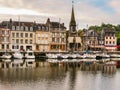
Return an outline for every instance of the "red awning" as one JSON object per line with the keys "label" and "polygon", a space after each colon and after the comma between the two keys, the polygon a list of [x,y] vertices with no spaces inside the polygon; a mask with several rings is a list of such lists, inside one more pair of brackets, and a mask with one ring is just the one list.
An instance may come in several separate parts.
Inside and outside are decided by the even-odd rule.
{"label": "red awning", "polygon": [[119,46],[115,46],[118,48],[120,48],[120,44]]}

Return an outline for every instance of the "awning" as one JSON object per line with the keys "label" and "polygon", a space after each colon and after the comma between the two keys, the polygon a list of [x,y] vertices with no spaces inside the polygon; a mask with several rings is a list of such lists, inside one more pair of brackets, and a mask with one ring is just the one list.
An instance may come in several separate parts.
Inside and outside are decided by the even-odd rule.
{"label": "awning", "polygon": [[115,47],[119,49],[120,47],[120,46],[117,46]]}
{"label": "awning", "polygon": [[73,43],[73,37],[68,37],[68,41],[69,43]]}
{"label": "awning", "polygon": [[99,45],[93,45],[89,47],[93,48],[105,48],[105,46]]}
{"label": "awning", "polygon": [[[82,41],[80,37],[75,37],[76,41],[76,43],[81,43],[81,41]],[[74,37],[68,37],[68,41],[69,43],[73,43],[73,41]]]}

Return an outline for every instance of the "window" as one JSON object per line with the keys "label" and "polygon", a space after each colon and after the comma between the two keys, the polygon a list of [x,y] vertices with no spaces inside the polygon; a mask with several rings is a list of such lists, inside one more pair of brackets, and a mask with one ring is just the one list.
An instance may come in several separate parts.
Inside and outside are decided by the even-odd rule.
{"label": "window", "polygon": [[42,28],[41,26],[38,27],[40,31]]}
{"label": "window", "polygon": [[57,42],[61,41],[59,40],[61,39],[57,38]]}
{"label": "window", "polygon": [[12,45],[12,49],[14,49],[14,45]]}
{"label": "window", "polygon": [[32,42],[34,41],[30,40],[30,44],[32,44]]}
{"label": "window", "polygon": [[5,31],[2,31],[2,35],[6,34],[5,33]]}
{"label": "window", "polygon": [[108,39],[108,37],[105,38]]}
{"label": "window", "polygon": [[111,40],[111,37],[110,38]]}
{"label": "window", "polygon": [[109,41],[109,44],[111,44],[111,41]]}
{"label": "window", "polygon": [[15,26],[12,26],[12,30],[15,30]]}
{"label": "window", "polygon": [[106,41],[106,44],[108,44],[108,41]]}
{"label": "window", "polygon": [[23,37],[23,33],[21,33],[20,36]]}
{"label": "window", "polygon": [[46,27],[42,26],[42,30],[45,30],[45,28]]}
{"label": "window", "polygon": [[21,38],[20,43],[23,44],[23,39],[22,40]]}
{"label": "window", "polygon": [[64,36],[64,33],[62,33],[62,36]]}
{"label": "window", "polygon": [[52,38],[52,42],[55,42],[55,38]]}
{"label": "window", "polygon": [[13,40],[12,38],[12,44],[16,43],[15,42],[14,38]]}
{"label": "window", "polygon": [[16,33],[16,37],[19,37],[19,33]]}
{"label": "window", "polygon": [[6,42],[9,42],[9,37],[6,37]]}
{"label": "window", "polygon": [[4,49],[4,44],[2,44],[2,49]]}
{"label": "window", "polygon": [[25,43],[26,44],[28,44],[28,40],[26,38]]}
{"label": "window", "polygon": [[31,32],[30,35],[31,39],[33,36],[33,34]]}
{"label": "window", "polygon": [[18,26],[16,26],[16,30],[19,30],[20,27]]}
{"label": "window", "polygon": [[2,42],[4,42],[4,37],[2,37]]}
{"label": "window", "polygon": [[48,26],[47,28],[46,26],[46,30],[49,30]]}
{"label": "window", "polygon": [[25,33],[25,37],[28,37],[28,33]]}
{"label": "window", "polygon": [[7,49],[9,49],[9,45],[7,45]]}
{"label": "window", "polygon": [[25,30],[28,31],[28,27],[26,25]]}
{"label": "window", "polygon": [[25,27],[21,26],[21,30],[24,30],[24,28]]}
{"label": "window", "polygon": [[12,37],[15,37],[15,33],[12,33]]}
{"label": "window", "polygon": [[9,33],[9,31],[6,31],[5,35],[8,35]]}
{"label": "window", "polygon": [[17,49],[19,49],[19,45],[17,45]]}
{"label": "window", "polygon": [[62,38],[62,42],[64,42],[64,38]]}
{"label": "window", "polygon": [[16,39],[16,43],[19,43],[19,39]]}
{"label": "window", "polygon": [[33,27],[30,27],[30,31],[33,31]]}
{"label": "window", "polygon": [[113,41],[113,44],[115,44],[115,41]]}

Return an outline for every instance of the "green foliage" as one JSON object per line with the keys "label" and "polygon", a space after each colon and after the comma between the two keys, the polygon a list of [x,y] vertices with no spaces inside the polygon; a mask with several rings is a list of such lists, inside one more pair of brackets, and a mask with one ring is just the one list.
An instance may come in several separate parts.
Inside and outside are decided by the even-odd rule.
{"label": "green foliage", "polygon": [[117,38],[117,45],[120,45],[120,38]]}
{"label": "green foliage", "polygon": [[116,25],[115,27],[115,25],[102,23],[100,26],[94,25],[96,26],[90,26],[89,29],[92,29],[98,31],[96,32],[101,32],[103,28],[115,28],[117,36],[117,38],[120,38],[120,25]]}

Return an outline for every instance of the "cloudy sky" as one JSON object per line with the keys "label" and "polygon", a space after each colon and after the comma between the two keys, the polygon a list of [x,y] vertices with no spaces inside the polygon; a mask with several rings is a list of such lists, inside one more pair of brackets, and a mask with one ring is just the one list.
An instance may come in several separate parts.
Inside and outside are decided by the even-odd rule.
{"label": "cloudy sky", "polygon": [[[63,23],[64,22],[66,27],[70,26],[69,25],[71,13],[72,4],[72,0],[0,0],[0,21],[12,19],[17,21],[18,20],[18,16],[20,16],[20,20],[23,21],[35,21],[38,23],[45,23],[48,17],[52,20],[50,21],[59,21],[59,18],[61,18],[61,23]],[[78,28],[86,28],[87,26],[94,25],[99,25],[102,23],[109,23],[117,25],[115,24],[120,24],[120,0],[74,0],[74,4],[76,23],[78,24]]]}

